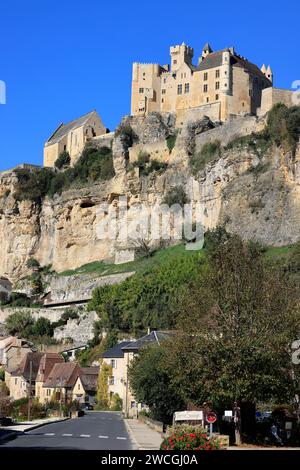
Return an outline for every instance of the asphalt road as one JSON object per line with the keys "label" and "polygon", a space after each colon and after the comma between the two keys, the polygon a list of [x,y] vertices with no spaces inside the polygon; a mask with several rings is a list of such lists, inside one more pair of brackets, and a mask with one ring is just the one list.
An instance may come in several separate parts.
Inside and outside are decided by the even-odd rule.
{"label": "asphalt road", "polygon": [[0,447],[0,453],[2,448],[58,449],[103,450],[132,450],[130,440],[122,417],[119,413],[107,412],[86,412],[85,416],[78,418],[56,423],[52,423],[19,435],[13,440],[3,443]]}

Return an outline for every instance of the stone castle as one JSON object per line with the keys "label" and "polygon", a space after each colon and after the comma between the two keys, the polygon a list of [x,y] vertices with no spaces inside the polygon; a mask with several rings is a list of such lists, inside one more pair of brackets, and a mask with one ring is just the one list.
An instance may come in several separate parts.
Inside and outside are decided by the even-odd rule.
{"label": "stone castle", "polygon": [[196,66],[192,64],[194,49],[184,44],[170,48],[171,66],[168,65],[133,63],[131,113],[133,115],[146,115],[152,112],[170,112],[175,113],[179,121],[190,115],[198,118],[205,115],[214,120],[226,121],[232,117],[250,114],[255,115],[262,115],[269,111],[274,103],[280,101],[291,106],[291,91],[273,89],[273,74],[270,66],[264,65],[260,68],[235,52],[234,48],[228,48],[213,52],[208,42],[204,47]]}
{"label": "stone castle", "polygon": [[[208,42],[204,47],[197,65],[193,65],[194,49],[184,44],[170,47],[171,66],[167,65],[134,63],[132,79],[131,116],[144,117],[153,112],[166,113],[173,113],[176,119],[176,127],[180,129],[187,121],[195,121],[205,116],[209,117],[213,121],[220,121],[225,122],[237,117],[250,115],[259,116],[265,115],[275,103],[282,102],[288,106],[292,105],[292,91],[280,89],[273,87],[273,74],[270,66],[264,65],[260,68],[235,52],[234,47],[213,52]],[[110,145],[113,137],[113,133],[108,134],[106,128],[98,114],[95,110],[66,124],[61,123],[45,143],[44,150],[44,166],[53,167],[58,157],[64,150],[70,154],[72,164],[79,158],[87,141],[94,140],[99,140]]]}

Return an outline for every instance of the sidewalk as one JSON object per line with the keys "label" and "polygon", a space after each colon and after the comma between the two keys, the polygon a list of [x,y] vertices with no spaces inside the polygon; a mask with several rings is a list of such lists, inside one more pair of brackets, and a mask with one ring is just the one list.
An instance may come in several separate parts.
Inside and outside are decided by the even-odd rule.
{"label": "sidewalk", "polygon": [[129,435],[131,439],[133,450],[158,450],[163,440],[163,438],[159,432],[155,431],[140,421],[136,419],[125,419],[124,421]]}
{"label": "sidewalk", "polygon": [[55,417],[51,418],[29,421],[31,422],[24,422],[15,424],[10,426],[0,427],[0,443],[9,439],[14,438],[17,434],[22,433],[26,431],[32,430],[45,425],[61,421],[64,421],[71,418],[66,417],[64,418],[59,418]]}

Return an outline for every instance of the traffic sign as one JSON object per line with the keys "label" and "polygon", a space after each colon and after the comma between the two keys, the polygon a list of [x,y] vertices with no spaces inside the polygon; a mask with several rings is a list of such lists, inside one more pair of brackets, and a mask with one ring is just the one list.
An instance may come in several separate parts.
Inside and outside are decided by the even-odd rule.
{"label": "traffic sign", "polygon": [[217,417],[215,413],[214,412],[210,412],[207,414],[206,421],[211,424],[212,424],[216,422],[217,421]]}

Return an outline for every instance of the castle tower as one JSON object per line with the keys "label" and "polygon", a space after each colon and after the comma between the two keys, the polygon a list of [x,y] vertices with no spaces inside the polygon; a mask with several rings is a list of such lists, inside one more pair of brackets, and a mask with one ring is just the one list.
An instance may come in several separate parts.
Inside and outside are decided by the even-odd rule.
{"label": "castle tower", "polygon": [[273,75],[272,70],[269,64],[268,67],[266,71],[265,75],[271,82],[272,84],[273,82]]}
{"label": "castle tower", "polygon": [[181,66],[184,63],[190,64],[191,66],[194,53],[194,49],[182,43],[182,45],[178,45],[170,48],[171,64],[171,70],[172,72],[176,72]]}
{"label": "castle tower", "polygon": [[265,75],[267,70],[265,64],[263,64],[261,68],[262,73]]}
{"label": "castle tower", "polygon": [[202,59],[203,59],[209,55],[209,54],[213,52],[211,48],[209,43],[206,43],[203,48],[202,53]]}

